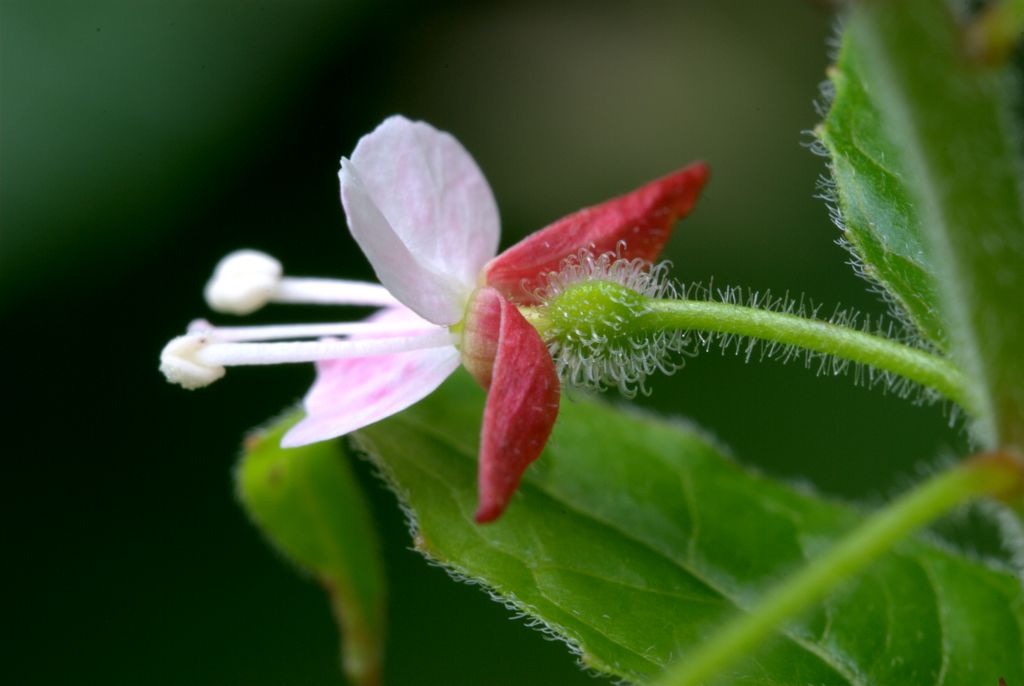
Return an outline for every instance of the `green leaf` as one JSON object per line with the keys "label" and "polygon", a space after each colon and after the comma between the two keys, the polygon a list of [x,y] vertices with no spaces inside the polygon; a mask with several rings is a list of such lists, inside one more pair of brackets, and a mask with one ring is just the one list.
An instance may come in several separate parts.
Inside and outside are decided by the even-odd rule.
{"label": "green leaf", "polygon": [[[410,410],[359,432],[356,441],[386,475],[414,519],[416,548],[460,576],[482,582],[505,602],[571,644],[589,667],[635,682],[647,680],[687,653],[733,612],[750,607],[766,589],[835,542],[861,520],[861,512],[748,472],[733,463],[719,446],[690,425],[621,411],[589,400],[565,401],[549,447],[527,474],[507,514],[494,525],[474,525],[476,461],[482,392],[462,373]],[[988,566],[920,538],[907,541],[753,655],[722,676],[721,684],[842,684],[995,683],[1000,675],[1012,683],[1024,683],[1024,603],[1017,578],[1007,570]]]}
{"label": "green leaf", "polygon": [[838,205],[840,225],[845,239],[856,261],[856,269],[877,286],[892,307],[894,315],[913,324],[931,344],[943,351],[947,346],[947,334],[938,303],[938,286],[934,269],[925,252],[921,218],[905,184],[906,174],[899,151],[860,78],[860,54],[844,42],[836,66],[829,70],[829,77],[834,94],[826,120],[816,129],[816,134],[828,151],[835,201]]}
{"label": "green leaf", "polygon": [[342,633],[342,657],[345,671],[353,683],[368,686],[379,684],[385,621],[385,587],[383,567],[377,536],[368,506],[348,463],[349,458],[336,440],[290,449],[279,448],[281,436],[300,416],[296,413],[287,416],[265,431],[258,432],[247,438],[245,451],[237,473],[238,496],[252,519],[274,545],[291,561],[314,576],[327,589],[333,611]]}
{"label": "green leaf", "polygon": [[1024,178],[1019,157],[1019,135],[1010,108],[1020,88],[1006,73],[975,62],[964,48],[963,31],[943,0],[897,0],[855,3],[846,24],[838,69],[834,72],[835,100],[820,135],[832,154],[839,201],[851,240],[861,252],[866,267],[906,307],[928,337],[946,347],[974,383],[982,410],[977,417],[977,435],[986,446],[1024,446],[1024,309]]}

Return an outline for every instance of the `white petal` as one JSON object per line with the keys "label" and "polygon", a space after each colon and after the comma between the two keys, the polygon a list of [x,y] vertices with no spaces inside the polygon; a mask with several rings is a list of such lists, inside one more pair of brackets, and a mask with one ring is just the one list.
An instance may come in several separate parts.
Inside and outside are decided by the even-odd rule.
{"label": "white petal", "polygon": [[[289,431],[282,441],[282,447],[292,447],[337,437],[366,426],[396,413],[417,402],[438,387],[460,365],[460,353],[452,346],[368,357],[333,360],[317,363],[317,378],[304,401],[306,417]],[[387,337],[408,335],[430,325],[402,306],[379,311],[367,319],[367,323],[393,326],[394,330]],[[353,340],[367,340],[367,335],[352,335]]]}
{"label": "white petal", "polygon": [[430,322],[442,325],[449,325],[460,321],[470,290],[459,280],[443,272],[435,271],[418,259],[402,241],[365,189],[350,162],[344,159],[340,175],[343,202],[353,235],[370,261],[379,280],[396,299]]}
{"label": "white petal", "polygon": [[390,416],[414,404],[437,388],[460,365],[460,353],[453,347],[403,353],[379,357],[337,360],[318,364],[317,380],[305,399],[306,417],[289,431],[282,441],[282,447],[293,447],[341,436]]}
{"label": "white petal", "polygon": [[498,213],[491,189],[472,157],[453,137],[422,122],[412,122],[397,115],[384,121],[377,129],[360,140],[350,160],[343,160],[340,174],[342,197],[353,236],[364,250],[382,284],[406,305],[433,323],[450,324],[460,321],[468,294],[476,287],[479,270],[496,254],[500,229]]}

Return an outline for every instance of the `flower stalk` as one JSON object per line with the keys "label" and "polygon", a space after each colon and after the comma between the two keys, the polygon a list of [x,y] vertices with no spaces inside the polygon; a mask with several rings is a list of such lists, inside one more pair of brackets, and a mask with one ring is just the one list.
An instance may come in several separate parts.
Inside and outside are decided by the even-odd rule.
{"label": "flower stalk", "polygon": [[[664,282],[662,267],[641,266],[619,260],[585,255],[573,259],[569,269],[579,272],[581,263],[591,265],[598,274],[573,275],[576,280],[548,291],[539,307],[523,308],[524,315],[549,345],[562,370],[570,366],[575,370],[576,382],[601,388],[614,384],[629,395],[630,387],[643,387],[644,377],[654,371],[671,372],[680,365],[671,358],[692,349],[689,332],[750,338],[777,349],[808,352],[833,357],[840,369],[845,362],[869,366],[888,375],[899,376],[948,398],[975,415],[979,404],[966,378],[953,362],[930,351],[845,325],[790,313],[725,302],[673,298],[674,291]],[[637,269],[615,269],[623,264]],[[561,275],[551,277],[556,283]]]}
{"label": "flower stalk", "polygon": [[684,300],[648,300],[646,304],[646,312],[638,317],[634,325],[639,328],[664,329],[668,328],[697,330],[745,336],[799,348],[874,367],[903,377],[940,393],[973,414],[977,404],[962,373],[952,362],[928,351],[849,327],[797,315],[720,302]]}

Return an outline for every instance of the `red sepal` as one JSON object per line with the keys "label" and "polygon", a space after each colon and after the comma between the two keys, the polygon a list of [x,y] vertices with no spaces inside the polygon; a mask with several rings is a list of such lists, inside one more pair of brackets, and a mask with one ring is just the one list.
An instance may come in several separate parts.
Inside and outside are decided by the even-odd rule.
{"label": "red sepal", "polygon": [[[474,307],[497,312],[500,316],[497,345],[483,419],[478,475],[478,490],[479,504],[475,519],[479,524],[494,521],[503,513],[518,485],[527,466],[539,456],[549,437],[558,413],[560,387],[555,367],[544,342],[515,306],[493,289],[485,288],[477,292]],[[481,319],[493,321],[489,316]]]}
{"label": "red sepal", "polygon": [[562,261],[582,248],[592,249],[597,254],[615,251],[620,241],[625,243],[623,258],[655,261],[670,236],[673,224],[691,210],[710,173],[706,163],[698,162],[643,186],[625,195],[569,215],[532,234],[491,260],[484,268],[486,284],[497,289],[507,298],[521,304],[529,304],[533,300],[528,292],[544,284],[544,275],[560,268]]}
{"label": "red sepal", "polygon": [[500,337],[502,314],[501,302],[503,298],[496,290],[486,287],[474,292],[467,307],[462,340],[460,347],[462,364],[485,390],[490,388]]}

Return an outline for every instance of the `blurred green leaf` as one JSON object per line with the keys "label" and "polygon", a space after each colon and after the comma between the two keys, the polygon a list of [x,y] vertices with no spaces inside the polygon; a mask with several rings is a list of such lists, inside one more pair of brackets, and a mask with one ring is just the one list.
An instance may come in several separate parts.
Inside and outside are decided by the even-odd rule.
{"label": "blurred green leaf", "polygon": [[1024,180],[1019,153],[1020,136],[1010,110],[1020,85],[1006,73],[975,62],[964,48],[964,32],[943,0],[902,0],[855,4],[846,26],[838,68],[834,71],[835,101],[820,135],[833,156],[834,176],[848,236],[861,253],[866,269],[906,307],[927,337],[941,346],[943,340],[974,383],[982,405],[976,433],[983,444],[1024,446],[1024,306]]}
{"label": "blurred green leaf", "polygon": [[247,438],[245,453],[238,469],[237,480],[239,496],[249,515],[270,541],[291,561],[314,576],[327,590],[342,636],[342,657],[345,671],[353,683],[368,686],[379,684],[383,647],[385,616],[385,579],[377,535],[367,503],[348,464],[348,457],[336,441],[289,449],[279,448],[280,437],[299,417],[293,413],[272,426]]}
{"label": "blurred green leaf", "polygon": [[1013,52],[1024,33],[1024,0],[990,0],[971,22],[966,35],[966,47],[970,53],[978,59],[995,65],[1004,63],[1012,57]]}
{"label": "blurred green leaf", "polygon": [[130,0],[47,1],[0,3],[0,78],[4,90],[0,144],[4,181],[0,188],[3,228],[0,238],[0,306],[17,297],[21,288],[62,280],[108,278],[111,271],[125,269],[139,252],[150,250],[239,181],[259,157],[260,147],[273,141],[274,124],[313,83],[326,60],[350,39],[366,11],[363,0],[303,0],[288,3],[218,2],[134,2]]}
{"label": "blurred green leaf", "polygon": [[[861,519],[857,511],[742,470],[715,443],[688,424],[642,416],[589,401],[565,401],[551,441],[542,458],[529,470],[508,513],[494,525],[474,525],[476,459],[482,392],[461,373],[427,399],[396,417],[359,431],[356,441],[383,470],[414,519],[416,548],[463,578],[482,582],[501,599],[577,649],[586,665],[629,681],[644,681],[690,650],[729,615],[750,606],[767,587],[829,546]],[[913,539],[826,600],[823,607],[785,628],[783,633],[720,680],[724,684],[916,684],[945,679],[945,683],[994,683],[999,676],[1024,683],[1024,658],[1019,650],[1024,612],[1018,581],[1012,573],[982,564],[920,539]]]}

